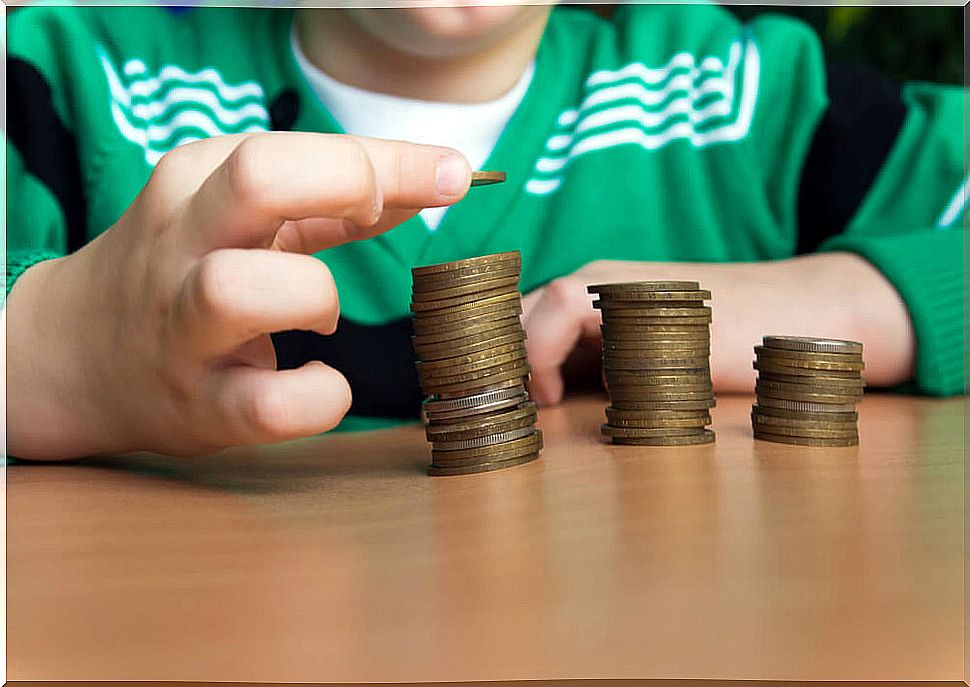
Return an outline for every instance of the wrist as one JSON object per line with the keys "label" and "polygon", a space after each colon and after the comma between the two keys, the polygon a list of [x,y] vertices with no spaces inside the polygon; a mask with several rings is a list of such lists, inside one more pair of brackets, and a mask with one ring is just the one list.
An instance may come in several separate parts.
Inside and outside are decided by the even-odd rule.
{"label": "wrist", "polygon": [[892,386],[911,381],[914,375],[916,348],[916,339],[908,308],[896,288],[875,266],[862,256],[848,252],[834,252],[818,256],[818,265],[824,264],[830,282],[837,282],[833,289],[844,306],[834,309],[842,337],[864,343],[867,368],[864,375],[872,386]]}
{"label": "wrist", "polygon": [[[36,459],[60,459],[90,454],[110,445],[97,430],[102,420],[90,397],[85,380],[85,367],[90,359],[85,349],[91,331],[98,325],[77,308],[87,287],[77,279],[76,255],[39,262],[24,271],[11,290],[6,303],[7,331],[7,446],[12,455]],[[73,326],[72,322],[85,321],[82,326]]]}

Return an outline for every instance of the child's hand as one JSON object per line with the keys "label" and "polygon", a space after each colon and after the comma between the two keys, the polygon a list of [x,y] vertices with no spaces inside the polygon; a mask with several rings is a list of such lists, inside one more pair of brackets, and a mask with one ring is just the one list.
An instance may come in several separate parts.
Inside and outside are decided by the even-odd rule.
{"label": "child's hand", "polygon": [[[523,299],[523,323],[527,333],[526,345],[532,370],[529,382],[529,392],[532,399],[541,406],[555,405],[562,400],[565,389],[563,369],[570,357],[578,350],[599,352],[601,343],[600,311],[592,307],[593,296],[587,294],[586,286],[597,282],[600,263],[592,263],[570,275],[554,280],[545,286],[526,295]],[[603,275],[603,282],[616,281],[608,272]]]}
{"label": "child's hand", "polygon": [[327,430],[337,424],[350,406],[350,388],[340,373],[316,361],[296,370],[278,371],[269,332],[296,328],[332,334],[340,312],[336,289],[327,267],[309,253],[385,231],[424,207],[448,205],[465,196],[471,175],[465,158],[445,148],[317,134],[275,133],[241,137],[220,137],[179,147],[161,159],[147,184],[115,226],[73,255],[31,267],[18,281],[8,298],[8,450],[24,458],[56,458],[144,449],[182,455],[206,452],[230,445],[279,441]]}

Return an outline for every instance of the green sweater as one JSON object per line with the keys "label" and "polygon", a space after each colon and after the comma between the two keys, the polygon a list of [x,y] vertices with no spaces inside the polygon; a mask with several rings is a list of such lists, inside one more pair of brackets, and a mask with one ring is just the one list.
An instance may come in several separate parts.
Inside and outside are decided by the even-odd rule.
{"label": "green sweater", "polygon": [[[964,189],[963,90],[920,83],[901,86],[860,70],[826,64],[815,34],[787,17],[763,16],[744,26],[717,6],[623,6],[610,21],[573,8],[555,8],[539,48],[532,83],[485,166],[508,171],[509,182],[471,195],[449,211],[434,232],[418,217],[375,239],[334,248],[319,255],[334,273],[341,296],[342,321],[333,338],[295,331],[275,336],[281,367],[320,357],[346,373],[356,393],[352,411],[366,427],[417,415],[419,397],[408,336],[411,266],[512,249],[522,251],[524,292],[599,259],[658,261],[762,261],[819,251],[851,251],[866,257],[895,285],[908,307],[919,342],[915,384],[926,394],[955,394],[964,388]],[[159,157],[180,143],[223,133],[277,129],[340,132],[300,73],[289,44],[292,11],[202,8],[176,12],[158,7],[65,7],[20,8],[8,18],[8,290],[22,271],[39,260],[69,253],[113,224],[143,186]]]}

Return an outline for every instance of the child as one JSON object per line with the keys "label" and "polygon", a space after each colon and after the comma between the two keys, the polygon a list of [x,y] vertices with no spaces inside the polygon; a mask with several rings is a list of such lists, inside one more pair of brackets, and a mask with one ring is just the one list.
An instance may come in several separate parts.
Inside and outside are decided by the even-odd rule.
{"label": "child", "polygon": [[[8,445],[12,455],[48,459],[138,449],[190,455],[236,444],[285,440],[345,425],[362,429],[416,417],[420,402],[409,339],[410,267],[505,250],[521,250],[532,394],[541,404],[557,403],[563,395],[562,366],[578,344],[596,340],[598,323],[583,286],[590,282],[695,279],[714,293],[713,374],[718,391],[750,392],[752,347],[764,333],[834,336],[864,341],[871,387],[913,382],[925,393],[952,394],[963,390],[963,216],[965,197],[961,90],[921,84],[900,87],[870,74],[825,64],[816,36],[795,21],[766,15],[744,25],[712,6],[625,6],[608,22],[582,10],[538,6],[320,10],[105,8],[65,7],[21,8],[8,19]],[[467,194],[471,167],[505,170],[509,182]]]}

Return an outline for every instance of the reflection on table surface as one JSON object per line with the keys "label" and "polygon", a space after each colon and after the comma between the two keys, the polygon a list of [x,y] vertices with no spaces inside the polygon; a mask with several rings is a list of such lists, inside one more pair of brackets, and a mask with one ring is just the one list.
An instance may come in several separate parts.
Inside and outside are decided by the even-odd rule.
{"label": "reflection on table surface", "polygon": [[585,397],[539,413],[547,444],[541,461],[503,471],[467,477],[429,478],[424,473],[429,453],[420,426],[322,437],[191,460],[142,455],[61,465],[18,465],[8,470],[8,678],[15,680],[376,681],[658,677],[772,679],[963,679],[963,592],[964,402],[869,394],[860,408],[860,447],[821,450],[753,441],[749,428],[750,397],[721,397],[714,412],[715,446],[664,448],[610,446],[598,438],[604,399]]}

